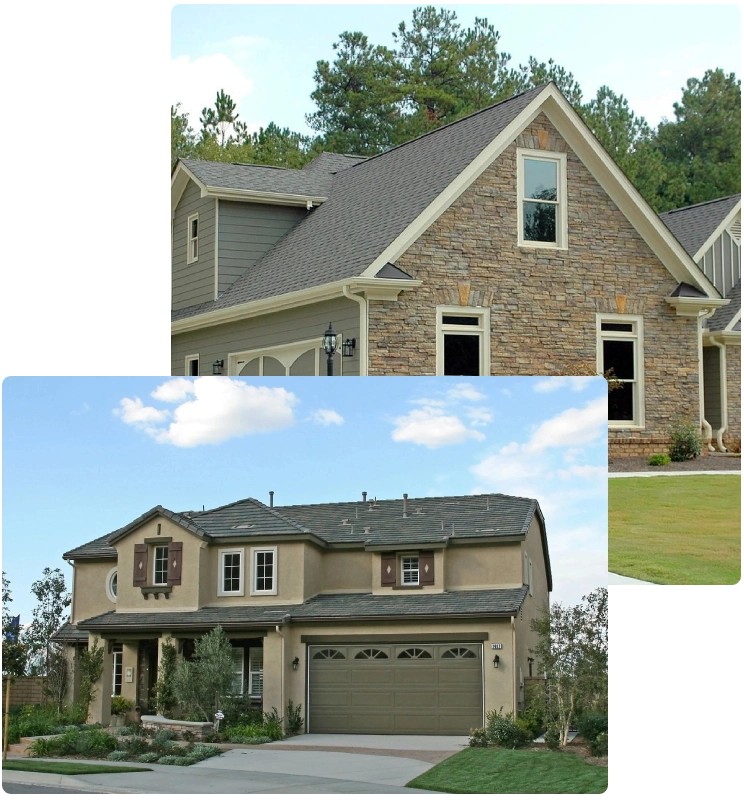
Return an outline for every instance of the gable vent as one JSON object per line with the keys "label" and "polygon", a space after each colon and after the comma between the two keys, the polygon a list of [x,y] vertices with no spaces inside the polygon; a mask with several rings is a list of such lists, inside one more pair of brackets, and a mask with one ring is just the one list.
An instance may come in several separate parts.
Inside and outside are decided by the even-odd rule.
{"label": "gable vent", "polygon": [[731,223],[728,230],[732,238],[733,238],[737,245],[741,245],[741,218],[739,217]]}
{"label": "gable vent", "polygon": [[242,524],[233,525],[231,529],[248,529],[254,527],[254,525],[253,524],[249,524],[244,523]]}

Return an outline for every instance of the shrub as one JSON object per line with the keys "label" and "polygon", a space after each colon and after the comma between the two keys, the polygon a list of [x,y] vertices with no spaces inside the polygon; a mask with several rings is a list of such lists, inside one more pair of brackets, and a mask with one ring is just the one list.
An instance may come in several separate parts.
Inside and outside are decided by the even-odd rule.
{"label": "shrub", "polygon": [[189,743],[193,743],[195,740],[195,735],[191,730],[182,731],[182,736],[183,740]]}
{"label": "shrub", "polygon": [[588,711],[581,715],[577,721],[577,729],[579,733],[586,742],[590,743],[595,740],[601,733],[607,733],[608,729],[608,718],[607,714],[597,711]]}
{"label": "shrub", "polygon": [[670,430],[671,442],[669,449],[669,455],[672,461],[679,462],[696,458],[700,455],[702,448],[702,440],[698,430],[698,426],[691,422],[682,422],[680,421],[673,424]]}
{"label": "shrub", "polygon": [[558,750],[560,746],[561,738],[560,728],[554,724],[550,724],[545,732],[544,739],[546,746],[551,750]]}
{"label": "shrub", "polygon": [[107,757],[108,760],[115,761],[125,761],[129,759],[130,755],[127,751],[123,750],[113,750]]}
{"label": "shrub", "polygon": [[482,728],[471,729],[470,732],[468,744],[472,747],[485,747],[489,745],[487,732],[485,728],[481,727]]}
{"label": "shrub", "polygon": [[207,744],[198,743],[192,748],[190,755],[199,761],[219,755],[221,755],[222,751],[219,747]]}
{"label": "shrub", "polygon": [[605,731],[598,734],[595,740],[592,741],[589,746],[591,755],[596,757],[605,756],[608,754],[608,732]]}
{"label": "shrub", "polygon": [[81,676],[80,693],[81,698],[79,711],[82,717],[82,722],[87,721],[90,705],[95,696],[97,683],[103,671],[104,656],[105,652],[103,647],[98,644],[99,639],[95,638],[91,646],[86,650],[81,651],[79,659],[78,668]]}
{"label": "shrub", "polygon": [[56,755],[58,746],[54,739],[38,739],[30,744],[27,750],[28,755],[33,758],[43,758]]}
{"label": "shrub", "polygon": [[168,743],[176,739],[176,735],[175,732],[169,729],[160,729],[152,738],[152,742],[154,746],[164,747],[168,745]]}
{"label": "shrub", "polygon": [[149,752],[150,746],[144,738],[140,737],[133,737],[133,738],[120,741],[119,746],[126,750],[131,756],[137,756]]}
{"label": "shrub", "polygon": [[190,756],[176,756],[174,759],[173,764],[179,766],[190,766],[198,762]]}
{"label": "shrub", "polygon": [[298,734],[302,729],[305,721],[301,715],[302,705],[298,704],[296,707],[291,699],[287,703],[286,714],[287,726],[290,733],[293,734]]}
{"label": "shrub", "polygon": [[647,465],[652,466],[664,466],[670,463],[671,460],[669,455],[665,453],[650,455],[647,460]]}
{"label": "shrub", "polygon": [[230,742],[236,744],[255,745],[268,743],[273,740],[267,736],[260,735],[252,736],[241,736],[237,735],[229,739]]}
{"label": "shrub", "polygon": [[141,755],[137,757],[136,761],[139,763],[156,763],[160,757],[157,753],[149,752]]}
{"label": "shrub", "polygon": [[167,717],[173,709],[177,702],[174,687],[174,682],[177,660],[177,650],[169,637],[162,645],[162,653],[160,663],[158,667],[158,679],[155,686],[155,701],[157,713]]}
{"label": "shrub", "polygon": [[113,715],[123,715],[132,710],[134,705],[131,701],[121,696],[111,696],[111,708],[110,713]]}
{"label": "shrub", "polygon": [[118,748],[118,741],[114,736],[102,729],[94,729],[81,732],[76,743],[76,751],[84,755],[97,756],[105,756],[110,752]]}
{"label": "shrub", "polygon": [[488,741],[500,747],[514,749],[522,747],[530,741],[529,730],[527,723],[516,720],[511,712],[505,715],[500,712],[491,711],[486,714],[486,731]]}
{"label": "shrub", "polygon": [[179,756],[173,755],[165,755],[158,758],[156,763],[164,765],[176,765],[179,758]]}

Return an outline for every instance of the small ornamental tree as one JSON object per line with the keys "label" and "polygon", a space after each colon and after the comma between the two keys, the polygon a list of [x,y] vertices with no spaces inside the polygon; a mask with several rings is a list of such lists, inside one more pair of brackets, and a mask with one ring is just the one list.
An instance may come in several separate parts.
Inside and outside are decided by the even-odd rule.
{"label": "small ornamental tree", "polygon": [[33,583],[31,589],[39,604],[34,608],[32,622],[24,631],[23,639],[28,649],[29,662],[34,672],[48,674],[51,665],[52,653],[51,637],[62,625],[66,617],[65,612],[71,603],[71,596],[67,589],[64,577],[60,569],[46,567],[43,572],[43,578]]}
{"label": "small ornamental tree", "polygon": [[91,646],[86,650],[81,651],[78,664],[81,676],[80,691],[80,714],[83,722],[87,722],[90,711],[90,705],[95,697],[96,691],[96,684],[101,677],[103,671],[105,650],[99,643],[96,637]]}
{"label": "small ornamental tree", "polygon": [[174,680],[174,690],[178,705],[188,712],[197,713],[206,721],[213,722],[215,712],[220,709],[231,692],[233,678],[232,647],[222,628],[218,626],[196,642],[193,661],[182,661],[176,664]]}
{"label": "small ornamental tree", "polygon": [[25,674],[27,658],[26,648],[20,636],[20,618],[12,616],[10,605],[12,601],[10,582],[6,577],[5,571],[2,575],[2,671],[4,675],[21,676]]}
{"label": "small ornamental tree", "polygon": [[168,717],[177,702],[174,685],[177,663],[177,650],[169,637],[162,645],[162,653],[158,671],[158,678],[155,688],[157,714]]}

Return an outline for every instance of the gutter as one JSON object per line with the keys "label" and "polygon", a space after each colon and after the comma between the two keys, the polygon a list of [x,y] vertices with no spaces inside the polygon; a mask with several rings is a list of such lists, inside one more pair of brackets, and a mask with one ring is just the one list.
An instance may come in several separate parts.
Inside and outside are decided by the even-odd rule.
{"label": "gutter", "polygon": [[703,324],[705,320],[714,314],[716,309],[704,309],[698,311],[697,334],[699,375],[699,410],[700,424],[705,433],[705,437],[709,439],[708,448],[709,453],[716,451],[712,444],[713,434],[712,427],[705,417],[704,386],[703,343],[703,339],[704,331]]}
{"label": "gutter", "polygon": [[344,296],[359,303],[360,311],[359,334],[359,376],[364,377],[368,375],[368,311],[367,300],[364,296],[351,293],[348,285],[344,285],[342,288]]}

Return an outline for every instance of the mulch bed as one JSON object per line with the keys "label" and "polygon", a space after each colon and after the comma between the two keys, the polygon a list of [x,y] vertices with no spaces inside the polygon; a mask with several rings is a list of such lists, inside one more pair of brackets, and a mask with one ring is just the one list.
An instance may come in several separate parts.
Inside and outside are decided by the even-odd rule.
{"label": "mulch bed", "polygon": [[646,457],[622,458],[608,458],[608,468],[610,473],[635,472],[660,472],[707,471],[711,472],[722,471],[741,470],[741,456],[710,455],[709,456],[680,462],[672,462],[665,466],[648,466]]}

